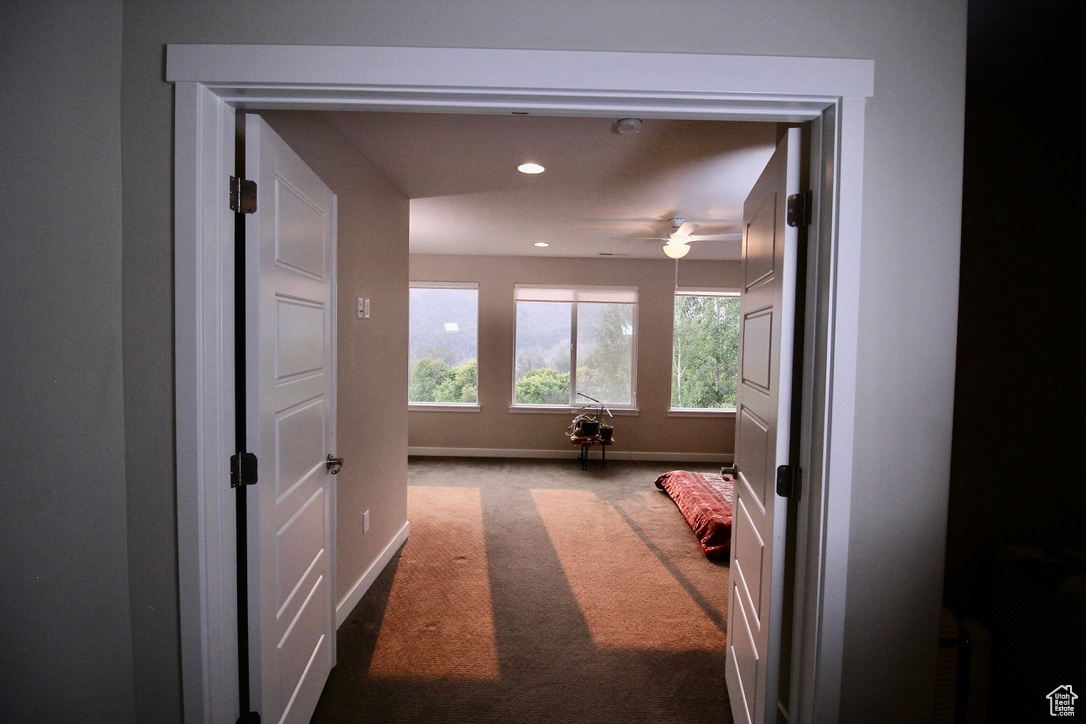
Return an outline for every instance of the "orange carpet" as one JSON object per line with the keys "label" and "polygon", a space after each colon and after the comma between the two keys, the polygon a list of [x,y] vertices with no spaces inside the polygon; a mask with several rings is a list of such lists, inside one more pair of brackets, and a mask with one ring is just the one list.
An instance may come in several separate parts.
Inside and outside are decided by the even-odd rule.
{"label": "orange carpet", "polygon": [[389,598],[385,624],[380,631],[369,674],[376,677],[442,677],[491,680],[498,678],[498,659],[483,532],[480,496],[478,488],[449,488],[413,486],[408,488],[408,510],[415,534],[404,548]]}
{"label": "orange carpet", "polygon": [[599,499],[591,490],[531,490],[552,544],[587,623],[594,642],[601,647],[657,650],[724,651],[725,638],[723,633],[699,606],[612,504]]}
{"label": "orange carpet", "polygon": [[678,724],[731,721],[724,677],[728,567],[705,559],[695,536],[673,503],[652,484],[669,466],[617,461],[582,471],[575,457],[566,461],[413,458],[409,465],[409,539],[337,631],[337,661],[314,715],[313,722],[454,723]]}

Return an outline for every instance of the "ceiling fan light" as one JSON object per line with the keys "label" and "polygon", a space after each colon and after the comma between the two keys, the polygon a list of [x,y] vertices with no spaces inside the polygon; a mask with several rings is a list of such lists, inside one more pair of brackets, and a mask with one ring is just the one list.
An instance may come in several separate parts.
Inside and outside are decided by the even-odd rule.
{"label": "ceiling fan light", "polygon": [[684,243],[676,243],[670,242],[662,246],[663,251],[669,258],[676,259],[680,259],[687,255],[690,249],[688,245]]}

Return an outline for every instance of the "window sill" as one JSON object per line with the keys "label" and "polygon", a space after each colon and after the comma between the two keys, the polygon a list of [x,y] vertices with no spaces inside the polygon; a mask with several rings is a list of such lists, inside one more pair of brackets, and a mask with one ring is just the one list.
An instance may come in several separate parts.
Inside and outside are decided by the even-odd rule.
{"label": "window sill", "polygon": [[[511,413],[546,414],[554,414],[571,415],[576,414],[581,409],[568,406],[512,405],[507,409]],[[617,409],[608,407],[612,415],[616,417],[625,416],[638,416],[640,411],[636,408],[619,408]]]}
{"label": "window sill", "polygon": [[716,418],[735,418],[737,412],[733,409],[670,409],[668,412],[668,417]]}
{"label": "window sill", "polygon": [[479,404],[465,403],[409,403],[408,408],[410,412],[420,411],[431,412],[473,412],[477,413],[481,411]]}

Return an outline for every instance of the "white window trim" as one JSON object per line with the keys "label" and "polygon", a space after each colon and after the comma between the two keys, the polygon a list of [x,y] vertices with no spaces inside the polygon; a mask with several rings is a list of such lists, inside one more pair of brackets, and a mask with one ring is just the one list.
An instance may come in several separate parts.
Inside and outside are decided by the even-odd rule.
{"label": "white window trim", "polygon": [[473,289],[478,291],[480,285],[476,282],[464,282],[460,281],[454,282],[437,281],[429,280],[411,280],[409,283],[409,288],[455,289]]}
{"label": "white window trim", "polygon": [[481,412],[481,406],[477,403],[461,403],[439,402],[410,402],[408,405],[409,412]]}
{"label": "white window trim", "polygon": [[[413,280],[408,283],[409,291],[414,288],[425,289],[459,289],[476,291],[476,364],[480,363],[478,357],[479,342],[478,337],[478,294],[479,286],[478,282],[465,282],[461,281],[449,282],[426,280]],[[479,412],[480,408],[477,389],[477,400],[473,403],[430,402],[408,401],[408,411],[438,411],[461,412]],[[408,387],[410,396],[410,369],[408,376],[409,383]],[[410,336],[410,321],[408,332]]]}
{"label": "white window trim", "polygon": [[[514,360],[512,372],[512,398],[509,411],[573,412],[583,406],[576,399],[577,338],[578,322],[577,304],[581,302],[590,303],[620,303],[631,304],[633,308],[630,395],[630,403],[603,403],[609,411],[637,411],[637,380],[639,287],[602,285],[571,285],[514,283]],[[516,391],[516,372],[517,326],[516,303],[521,302],[565,302],[571,304],[570,339],[570,387],[571,399],[568,404],[560,405],[517,403],[515,399]],[[588,399],[585,404],[593,404]]]}
{"label": "white window trim", "polygon": [[[557,414],[566,415],[575,414],[582,406],[558,405],[510,405],[508,409],[509,413],[526,414]],[[640,415],[639,409],[633,406],[616,406],[606,405],[607,410],[611,412],[614,417],[631,417]]]}
{"label": "white window trim", "polygon": [[741,297],[741,291],[737,288],[707,288],[677,287],[674,292],[674,296],[706,296],[729,297]]}
{"label": "white window trim", "polygon": [[686,418],[735,418],[736,414],[736,410],[732,408],[668,408],[667,417]]}
{"label": "white window trim", "polygon": [[[697,408],[673,407],[669,406],[667,416],[672,417],[682,417],[705,418],[719,417],[724,418],[735,418],[736,408]],[[731,297],[737,298],[741,296],[741,290],[729,287],[715,288],[685,287],[676,287],[673,297],[688,296]],[[673,352],[672,361],[674,358],[674,327],[672,337]]]}
{"label": "white window trim", "polygon": [[569,302],[592,302],[637,304],[639,299],[639,287],[633,286],[577,285],[552,285],[515,283],[514,288],[514,301]]}

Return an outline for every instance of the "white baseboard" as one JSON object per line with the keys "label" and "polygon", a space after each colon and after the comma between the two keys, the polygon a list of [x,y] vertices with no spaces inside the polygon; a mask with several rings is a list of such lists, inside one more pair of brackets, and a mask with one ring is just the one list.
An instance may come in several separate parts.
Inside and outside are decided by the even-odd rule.
{"label": "white baseboard", "polygon": [[383,571],[394,555],[409,537],[409,522],[405,522],[403,526],[386,546],[378,557],[337,605],[336,610],[336,628],[338,629],[361,600],[379,574]]}
{"label": "white baseboard", "polygon": [[[408,456],[480,457],[546,459],[577,459],[579,451],[571,445],[571,450],[550,450],[420,447],[408,447]],[[728,454],[670,452],[648,452],[608,450],[607,459],[628,461],[708,463],[731,464],[734,460],[734,455]],[[592,458],[600,458],[600,452],[594,450],[589,453]]]}

